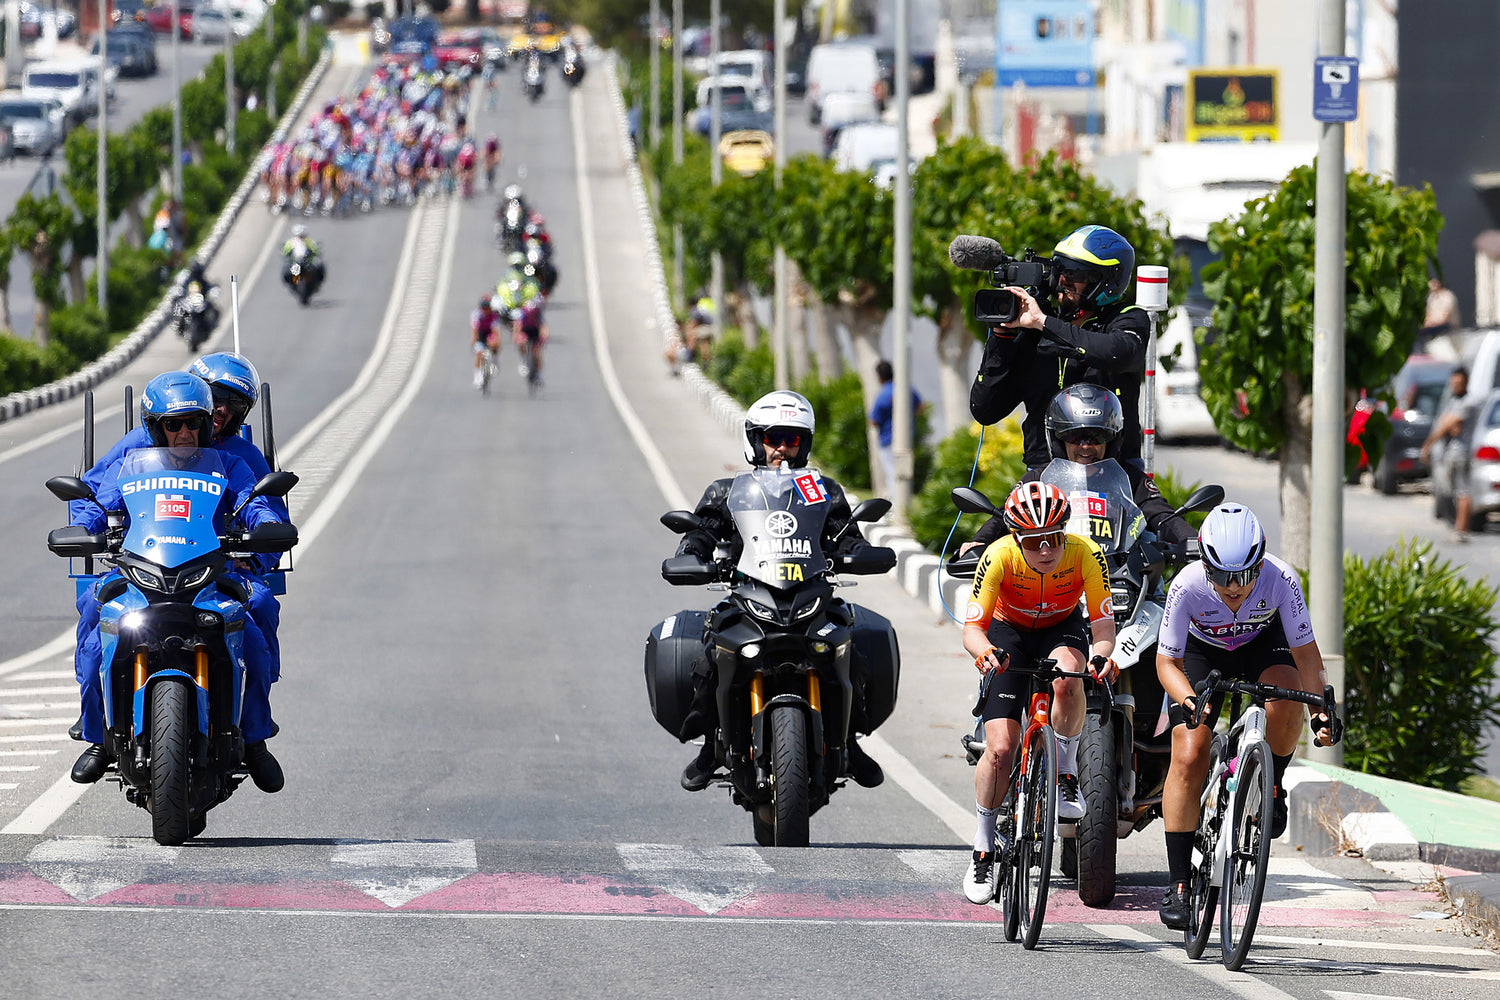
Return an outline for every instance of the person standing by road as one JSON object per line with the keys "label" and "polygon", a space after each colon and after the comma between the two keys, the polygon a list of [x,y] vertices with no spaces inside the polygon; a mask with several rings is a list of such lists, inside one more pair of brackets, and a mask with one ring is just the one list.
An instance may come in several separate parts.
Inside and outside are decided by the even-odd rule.
{"label": "person standing by road", "polygon": [[1460,366],[1450,374],[1448,404],[1441,416],[1435,421],[1431,432],[1419,451],[1421,460],[1427,463],[1433,445],[1442,440],[1445,444],[1443,458],[1449,468],[1455,502],[1454,529],[1449,541],[1464,543],[1469,541],[1469,526],[1472,503],[1470,480],[1470,457],[1467,444],[1474,416],[1475,404],[1468,394],[1468,371]]}
{"label": "person standing by road", "polygon": [[[879,491],[888,496],[894,488],[896,474],[893,443],[894,386],[892,364],[884,359],[876,364],[876,373],[881,385],[869,414],[869,421],[878,432],[879,458],[883,482],[876,485]],[[928,407],[915,389],[910,388],[913,420]]]}

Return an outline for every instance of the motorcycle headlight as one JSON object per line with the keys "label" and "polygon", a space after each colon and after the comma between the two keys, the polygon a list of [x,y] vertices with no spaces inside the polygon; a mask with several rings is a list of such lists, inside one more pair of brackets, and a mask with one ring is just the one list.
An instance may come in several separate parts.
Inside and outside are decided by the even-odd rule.
{"label": "motorcycle headlight", "polygon": [[180,588],[190,588],[199,586],[208,580],[213,570],[213,566],[205,566],[182,578],[179,582]]}
{"label": "motorcycle headlight", "polygon": [[156,591],[163,591],[165,587],[162,577],[158,573],[136,566],[126,566],[126,571],[137,585]]}
{"label": "motorcycle headlight", "polygon": [[770,622],[776,622],[780,620],[776,609],[752,600],[746,600],[746,604],[750,611],[757,617]]}
{"label": "motorcycle headlight", "polygon": [[814,600],[796,611],[794,615],[794,619],[799,621],[812,616],[822,607],[823,600],[821,597]]}

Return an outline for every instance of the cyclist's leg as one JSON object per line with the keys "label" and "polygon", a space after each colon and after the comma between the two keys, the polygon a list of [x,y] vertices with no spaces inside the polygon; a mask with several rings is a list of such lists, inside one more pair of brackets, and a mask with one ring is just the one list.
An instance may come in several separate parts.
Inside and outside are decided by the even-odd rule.
{"label": "cyclist's leg", "polygon": [[[1030,688],[1028,675],[1007,672],[992,672],[982,685],[975,714],[982,720],[986,749],[977,764],[975,776],[976,806],[981,811],[998,809],[1008,792],[1012,763],[1020,737]],[[989,628],[989,638],[996,648],[996,655],[1007,667],[1027,665],[1033,662],[1022,633],[1008,623],[996,620]]]}
{"label": "cyclist's leg", "polygon": [[[1083,682],[1080,678],[1055,678],[1051,685],[1053,698],[1050,714],[1050,722],[1054,730],[1058,752],[1057,772],[1059,776],[1059,818],[1069,822],[1082,818],[1084,810],[1078,787],[1077,747],[1084,725],[1087,706]],[[1065,622],[1045,632],[1048,643],[1054,643],[1048,654],[1062,671],[1078,673],[1085,669],[1089,638],[1087,622],[1081,610],[1076,610]]]}
{"label": "cyclist's leg", "polygon": [[[1171,757],[1164,787],[1162,808],[1169,876],[1168,890],[1163,902],[1161,918],[1170,926],[1187,926],[1187,901],[1184,889],[1191,873],[1193,838],[1198,826],[1202,788],[1207,774],[1214,722],[1218,717],[1222,696],[1217,694],[1211,699],[1204,717],[1208,721],[1190,730],[1186,726],[1186,714],[1180,705],[1171,704],[1168,715],[1171,732]],[[1227,661],[1230,654],[1189,636],[1180,664],[1187,679],[1195,688],[1216,666],[1228,677],[1231,666]]]}

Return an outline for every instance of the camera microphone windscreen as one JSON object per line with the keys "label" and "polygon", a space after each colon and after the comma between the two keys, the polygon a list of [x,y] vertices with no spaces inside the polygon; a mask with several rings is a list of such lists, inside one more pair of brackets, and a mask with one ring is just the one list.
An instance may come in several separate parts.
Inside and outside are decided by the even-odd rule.
{"label": "camera microphone windscreen", "polygon": [[973,235],[962,234],[955,237],[950,244],[949,251],[950,260],[957,268],[988,271],[1002,264],[1007,259],[1001,244],[990,238]]}

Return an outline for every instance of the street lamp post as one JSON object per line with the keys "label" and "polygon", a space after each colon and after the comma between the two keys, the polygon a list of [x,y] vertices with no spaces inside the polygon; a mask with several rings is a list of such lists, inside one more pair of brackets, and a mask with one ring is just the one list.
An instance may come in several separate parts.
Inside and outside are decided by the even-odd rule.
{"label": "street lamp post", "polygon": [[174,201],[180,206],[183,198],[182,156],[181,85],[179,36],[181,29],[179,0],[172,0],[170,33],[171,43],[173,103],[172,166],[172,192]]}
{"label": "street lamp post", "polygon": [[226,117],[225,124],[226,136],[225,149],[233,154],[236,144],[237,106],[235,95],[234,47],[233,18],[226,7],[225,59]]}
{"label": "street lamp post", "polygon": [[96,270],[98,307],[103,315],[108,316],[108,217],[106,201],[107,140],[107,88],[106,81],[108,61],[107,45],[108,3],[99,2],[99,32],[100,86],[98,90],[97,150],[96,175],[96,224],[97,232]]}

